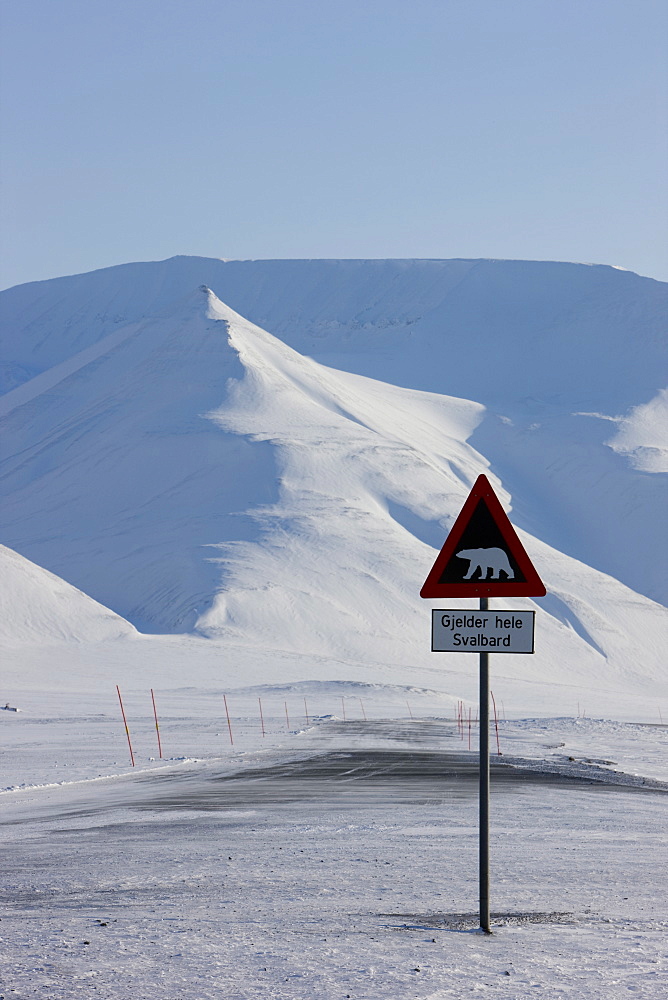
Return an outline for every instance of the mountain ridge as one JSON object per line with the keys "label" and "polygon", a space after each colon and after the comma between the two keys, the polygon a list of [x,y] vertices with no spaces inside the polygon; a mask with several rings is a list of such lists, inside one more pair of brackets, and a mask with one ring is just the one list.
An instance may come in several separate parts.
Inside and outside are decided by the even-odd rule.
{"label": "mountain ridge", "polygon": [[[438,347],[437,329],[456,353],[471,356],[454,345],[480,341],[495,356],[497,329],[523,330],[538,347],[541,332],[554,327],[553,336],[591,339],[582,318],[588,310],[608,309],[611,329],[620,331],[622,346],[628,341],[628,318],[648,353],[640,365],[641,381],[632,397],[614,399],[620,412],[631,405],[647,402],[655,390],[659,343],[665,333],[668,285],[605,265],[478,260],[412,261],[278,261],[240,262],[176,256],[165,261],[120,265],[87,274],[17,286],[0,294],[9,336],[22,329],[21,344],[4,342],[2,354],[30,370],[62,361],[66,356],[119,325],[154,317],[200,284],[206,284],[235,311],[283,339],[301,353],[311,354],[330,366],[348,368],[355,362],[357,373],[389,381],[431,391],[444,391],[489,403],[480,393],[488,390],[466,366],[455,373],[459,383],[453,389],[425,365],[406,370],[400,359],[394,364],[387,351],[397,348],[396,337],[377,337],[380,329],[414,337],[420,328],[428,351]],[[632,374],[626,356],[616,359],[613,371],[626,371],[627,379],[616,378],[616,391],[630,392],[626,385]],[[465,282],[466,292],[454,311],[452,295]],[[336,363],[346,345],[354,349],[346,354],[347,365]],[[563,326],[570,316],[579,316],[579,327]],[[621,345],[609,341],[610,353]],[[595,344],[599,362],[607,363]],[[620,327],[620,312],[627,316]],[[595,374],[595,383],[606,382]]]}
{"label": "mountain ridge", "polygon": [[[86,275],[37,283],[0,294],[5,313],[4,346],[9,368],[20,374],[42,372],[0,399],[5,408],[61,372],[106,336],[130,343],[142,324],[171,320],[204,283],[218,295],[222,283],[232,294],[231,308],[240,316],[239,302],[252,306],[251,322],[266,315],[266,328],[302,355],[334,368],[404,387],[471,400],[487,408],[470,441],[511,490],[516,522],[545,541],[656,600],[668,602],[668,583],[655,553],[668,543],[665,508],[668,447],[656,435],[666,397],[661,380],[666,369],[665,324],[667,285],[604,265],[477,261],[307,261],[229,262],[178,256],[167,261],[122,265]],[[203,407],[221,401],[208,391]],[[572,357],[563,358],[568,343],[575,345]]]}

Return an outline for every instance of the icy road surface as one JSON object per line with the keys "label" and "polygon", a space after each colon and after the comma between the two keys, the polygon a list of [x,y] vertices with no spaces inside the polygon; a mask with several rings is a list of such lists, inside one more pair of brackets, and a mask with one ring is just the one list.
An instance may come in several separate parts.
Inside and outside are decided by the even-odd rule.
{"label": "icy road surface", "polygon": [[610,760],[539,759],[530,747],[564,732],[562,720],[515,726],[516,748],[526,755],[494,759],[492,782],[492,938],[477,932],[477,754],[468,752],[455,724],[436,720],[345,722],[331,718],[279,746],[119,777],[3,794],[0,828],[7,872],[2,890],[2,998],[27,996],[159,1000],[353,998],[360,1000],[438,1000],[449,997],[665,997],[666,784],[612,771]]}

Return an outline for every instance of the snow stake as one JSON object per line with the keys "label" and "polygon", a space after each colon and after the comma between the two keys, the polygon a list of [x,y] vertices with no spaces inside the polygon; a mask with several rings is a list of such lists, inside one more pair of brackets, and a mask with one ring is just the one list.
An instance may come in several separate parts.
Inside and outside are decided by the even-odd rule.
{"label": "snow stake", "polygon": [[130,753],[131,762],[133,767],[135,766],[135,761],[131,741],[130,734],[125,713],[121,695],[118,685],[116,685],[119,700],[124,724]]}
{"label": "snow stake", "polygon": [[162,759],[162,753],[159,726],[157,713],[156,706],[153,689],[150,689],[152,699],[155,722],[159,754],[159,759]]}
{"label": "snow stake", "polygon": [[284,702],[285,709],[286,723],[288,731],[289,733],[290,729],[290,722],[289,718],[288,711],[287,701]]}
{"label": "snow stake", "polygon": [[501,756],[499,737],[498,722],[498,717],[496,703],[495,698],[492,691],[490,691],[492,699],[493,705],[494,716],[496,736],[497,748],[497,755]]}
{"label": "snow stake", "polygon": [[306,726],[309,726],[309,718],[307,704],[306,698],[304,696],[304,704],[305,714]]}
{"label": "snow stake", "polygon": [[232,730],[229,712],[226,696],[224,694],[224,701],[227,719],[228,728],[229,732],[230,742],[233,746],[234,741],[233,740]]}
{"label": "snow stake", "polygon": [[263,716],[261,698],[258,698],[262,734],[263,738],[265,737],[265,729]]}

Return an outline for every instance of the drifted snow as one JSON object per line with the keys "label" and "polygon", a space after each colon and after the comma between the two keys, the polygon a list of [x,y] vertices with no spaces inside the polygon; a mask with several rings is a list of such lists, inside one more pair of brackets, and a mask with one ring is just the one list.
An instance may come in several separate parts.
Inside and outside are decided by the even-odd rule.
{"label": "drifted snow", "polygon": [[626,417],[618,418],[618,432],[607,443],[612,449],[620,454],[629,456],[634,466],[641,471],[655,473],[668,473],[668,389],[664,389],[655,397],[647,403],[633,408]]}

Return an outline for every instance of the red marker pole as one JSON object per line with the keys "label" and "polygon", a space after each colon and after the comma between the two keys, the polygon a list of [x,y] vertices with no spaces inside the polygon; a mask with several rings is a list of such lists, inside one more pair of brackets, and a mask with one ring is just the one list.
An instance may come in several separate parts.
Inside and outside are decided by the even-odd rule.
{"label": "red marker pole", "polygon": [[159,759],[162,759],[162,753],[159,726],[157,713],[156,706],[153,689],[150,689],[151,693],[155,723],[159,753]]}
{"label": "red marker pole", "polygon": [[133,753],[130,735],[121,695],[118,685],[116,687],[120,704],[124,724],[127,738],[132,766],[135,766],[134,754]]}
{"label": "red marker pole", "polygon": [[498,716],[495,698],[491,690],[491,695],[493,706],[495,725],[496,738],[497,746],[497,755],[501,756],[499,737],[498,720]]}
{"label": "red marker pole", "polygon": [[224,694],[224,701],[227,719],[228,729],[229,731],[230,741],[233,746],[234,741],[233,740],[232,730],[229,712],[226,696]]}

